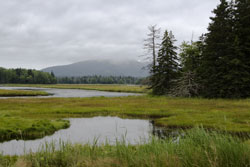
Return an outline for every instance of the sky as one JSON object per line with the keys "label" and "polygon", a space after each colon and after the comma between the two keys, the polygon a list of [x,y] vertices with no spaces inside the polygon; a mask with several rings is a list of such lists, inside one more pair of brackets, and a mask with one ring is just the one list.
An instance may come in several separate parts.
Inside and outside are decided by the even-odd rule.
{"label": "sky", "polygon": [[0,67],[11,68],[25,68],[40,69],[51,66],[69,64],[80,61],[98,59],[103,59],[122,60],[128,59],[143,60],[142,56],[145,52],[143,49],[143,42],[148,32],[147,26],[156,24],[161,28],[162,32],[166,30],[171,30],[177,40],[176,45],[180,44],[184,41],[189,41],[193,38],[195,41],[202,33],[206,33],[208,25],[210,21],[209,17],[213,16],[212,11],[218,4],[220,0],[0,0]]}

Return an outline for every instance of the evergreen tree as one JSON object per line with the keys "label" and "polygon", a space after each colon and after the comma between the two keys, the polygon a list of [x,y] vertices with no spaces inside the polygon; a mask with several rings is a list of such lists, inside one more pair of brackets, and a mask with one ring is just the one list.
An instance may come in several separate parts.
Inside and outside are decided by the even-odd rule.
{"label": "evergreen tree", "polygon": [[199,68],[200,64],[200,59],[202,52],[201,47],[202,49],[202,41],[197,41],[199,42],[191,42],[190,44],[186,42],[183,42],[180,48],[180,57],[181,63],[180,78],[177,79],[176,86],[171,89],[171,94],[174,96],[190,97],[197,96],[199,93],[200,85],[198,84],[197,69]]}
{"label": "evergreen tree", "polygon": [[52,73],[50,73],[52,77],[55,77],[55,75],[53,71],[50,72]]}
{"label": "evergreen tree", "polygon": [[190,44],[187,42],[183,42],[181,46],[180,47],[180,55],[179,53],[181,60],[181,67],[183,72],[187,71],[196,72],[199,67],[201,63],[201,58],[202,52],[201,48],[202,43],[199,41],[197,42],[191,42]]}
{"label": "evergreen tree", "polygon": [[248,0],[236,0],[236,7],[234,15],[235,15],[235,28],[234,26],[235,31],[234,50],[235,55],[231,62],[230,62],[232,66],[230,71],[232,74],[231,79],[233,84],[231,89],[235,91],[235,97],[250,97],[250,1]]}
{"label": "evergreen tree", "polygon": [[216,15],[210,19],[213,21],[209,24],[208,31],[205,38],[205,46],[204,51],[202,57],[202,62],[201,66],[199,70],[199,74],[201,77],[201,82],[204,88],[202,94],[206,97],[230,97],[233,95],[229,92],[231,87],[231,83],[226,80],[228,74],[229,64],[234,54],[234,42],[233,21],[232,6],[225,0],[220,0],[220,3],[217,7],[213,12]]}
{"label": "evergreen tree", "polygon": [[174,86],[174,81],[177,79],[178,75],[178,62],[177,51],[176,53],[177,48],[174,44],[175,40],[173,35],[171,31],[170,33],[166,30],[164,34],[164,36],[162,40],[161,47],[158,54],[157,62],[154,73],[151,77],[151,87],[153,91],[153,94],[159,95],[168,94],[170,93],[170,89]]}

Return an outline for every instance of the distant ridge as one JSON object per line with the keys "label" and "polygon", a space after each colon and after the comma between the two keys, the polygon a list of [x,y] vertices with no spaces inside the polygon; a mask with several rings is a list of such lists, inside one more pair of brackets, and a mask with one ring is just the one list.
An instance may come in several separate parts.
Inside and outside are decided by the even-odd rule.
{"label": "distant ridge", "polygon": [[147,66],[147,63],[144,63],[133,60],[128,60],[120,62],[114,62],[110,60],[90,60],[86,61],[83,61],[67,65],[56,66],[45,68],[40,71],[49,72],[53,71],[56,77],[64,77],[66,76],[71,77],[76,76],[74,77],[85,76],[101,75],[104,76],[126,76],[141,77],[145,77],[149,74],[147,70],[143,69],[143,67]]}

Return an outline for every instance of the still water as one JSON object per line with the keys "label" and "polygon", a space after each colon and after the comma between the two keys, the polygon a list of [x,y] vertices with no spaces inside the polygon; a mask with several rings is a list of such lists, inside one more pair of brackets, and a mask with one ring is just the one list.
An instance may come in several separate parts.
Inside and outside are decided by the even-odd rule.
{"label": "still water", "polygon": [[74,118],[70,119],[71,126],[67,129],[60,130],[50,136],[47,136],[41,139],[33,140],[13,140],[1,143],[0,144],[0,151],[5,155],[21,155],[25,153],[32,152],[36,152],[40,148],[47,142],[49,143],[53,142],[57,145],[60,141],[74,143],[78,143],[82,144],[91,143],[96,140],[99,144],[107,142],[114,144],[117,140],[121,141],[125,140],[126,143],[135,144],[146,142],[154,135],[162,131],[159,127],[155,127],[153,122],[148,120],[132,119],[123,119],[116,117],[95,117],[93,118]]}
{"label": "still water", "polygon": [[[129,96],[133,96],[140,95],[142,94],[132,93],[127,93],[115,92],[101,91],[89,90],[71,89],[64,89],[46,88],[40,88],[22,87],[0,87],[0,89],[15,90],[25,90],[40,91],[44,91],[53,95],[47,96],[32,96],[32,98],[43,98],[60,97],[64,98],[71,97],[96,97],[100,96],[109,97],[114,97]],[[10,98],[14,98],[12,97],[0,97],[1,100],[1,98],[3,99]],[[22,98],[28,98],[26,97],[28,96],[24,97]],[[16,98],[20,98],[20,95],[19,97]],[[29,98],[31,97],[30,95]]]}

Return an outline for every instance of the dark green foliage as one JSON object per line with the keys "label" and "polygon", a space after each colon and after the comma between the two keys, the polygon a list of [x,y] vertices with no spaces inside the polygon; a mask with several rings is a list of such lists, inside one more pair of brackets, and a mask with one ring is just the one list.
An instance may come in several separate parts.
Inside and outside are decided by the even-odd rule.
{"label": "dark green foliage", "polygon": [[183,72],[188,71],[196,72],[201,63],[201,57],[202,51],[201,49],[202,45],[202,41],[197,41],[199,42],[191,42],[190,44],[187,42],[183,42],[180,48],[181,48],[180,56],[181,60],[181,67]]}
{"label": "dark green foliage", "polygon": [[249,97],[250,95],[250,1],[248,0],[236,0],[235,5],[236,8],[234,12],[235,18],[235,27],[234,25],[235,33],[234,48],[235,54],[234,59],[232,59],[230,63],[234,65],[233,66],[234,70],[231,71],[235,73],[233,73],[235,77],[234,79],[235,79],[233,83],[239,93],[238,92],[238,96],[243,97]]}
{"label": "dark green foliage", "polygon": [[201,49],[203,45],[202,41],[198,41],[200,42],[191,42],[191,44],[184,42],[181,46],[180,59],[181,57],[181,68],[180,72],[181,74],[179,78],[177,79],[176,86],[172,88],[171,93],[174,96],[191,97],[199,95],[200,84],[199,86],[198,81],[197,71],[200,66],[201,62],[201,57],[202,51]]}
{"label": "dark green foliage", "polygon": [[[171,43],[167,43],[166,41],[172,41],[164,37],[161,50],[159,52],[158,64],[151,77],[151,88],[153,88],[153,93],[158,95],[167,94],[178,96],[186,96],[190,97],[195,96],[201,96],[209,98],[245,98],[250,97],[250,15],[250,0],[238,0],[229,2],[226,0],[220,0],[220,3],[213,12],[216,15],[210,19],[213,21],[209,24],[208,33],[201,37],[200,41],[189,44],[185,43],[181,46],[181,54],[180,52],[181,62],[178,61],[175,50]],[[178,63],[180,63],[181,69],[178,69]]]}
{"label": "dark green foliage", "polygon": [[142,83],[145,78],[136,77],[126,76],[105,76],[93,75],[95,76],[91,76],[73,77],[58,77],[57,80],[59,84],[142,84]]}
{"label": "dark green foliage", "polygon": [[233,37],[232,16],[232,8],[226,0],[221,0],[220,4],[213,12],[216,16],[211,18],[212,21],[209,26],[208,29],[209,32],[206,35],[204,52],[202,58],[202,65],[200,69],[200,75],[202,79],[202,84],[204,88],[203,93],[204,97],[230,97],[229,92],[229,87],[231,83],[225,79],[228,73],[229,61],[233,59],[230,57],[234,56],[233,43],[234,35]]}
{"label": "dark green foliage", "polygon": [[220,4],[214,11],[215,17],[211,18],[212,22],[209,26],[208,29],[209,32],[206,34],[204,54],[203,52],[202,57],[202,64],[199,70],[199,74],[201,78],[201,83],[203,87],[202,95],[206,97],[213,98],[245,98],[250,96],[250,35],[250,11],[249,9],[250,5],[248,0],[240,0],[236,1],[236,5],[232,2],[230,3],[225,0],[221,0]]}
{"label": "dark green foliage", "polygon": [[23,69],[19,68],[15,69],[8,69],[0,68],[0,84],[12,83],[27,84],[55,84],[57,81],[55,77],[54,75],[53,77],[53,73],[50,74],[48,73],[35,70],[28,69]]}
{"label": "dark green foliage", "polygon": [[159,95],[168,94],[170,93],[170,89],[174,86],[174,81],[177,79],[178,75],[178,62],[177,51],[176,53],[177,48],[174,44],[175,40],[173,35],[172,32],[165,31],[164,35],[158,55],[157,62],[158,63],[153,71],[153,75],[151,77],[151,86],[153,94]]}

